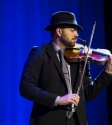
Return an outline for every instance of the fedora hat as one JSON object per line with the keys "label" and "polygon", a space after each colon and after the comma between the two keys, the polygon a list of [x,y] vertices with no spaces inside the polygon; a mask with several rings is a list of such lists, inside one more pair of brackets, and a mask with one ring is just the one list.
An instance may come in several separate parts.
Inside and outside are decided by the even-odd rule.
{"label": "fedora hat", "polygon": [[45,26],[45,30],[50,31],[56,28],[61,27],[71,27],[79,29],[77,30],[82,30],[83,28],[79,25],[77,23],[76,18],[74,14],[75,13],[73,13],[66,11],[59,11],[55,13],[51,16],[50,26],[49,24],[46,28]]}

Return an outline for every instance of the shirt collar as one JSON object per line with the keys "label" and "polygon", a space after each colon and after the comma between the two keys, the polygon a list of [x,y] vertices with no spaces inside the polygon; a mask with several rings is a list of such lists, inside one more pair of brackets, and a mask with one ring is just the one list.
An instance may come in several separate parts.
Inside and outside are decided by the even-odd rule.
{"label": "shirt collar", "polygon": [[59,52],[57,51],[61,49],[53,42],[52,43],[54,48],[56,52]]}

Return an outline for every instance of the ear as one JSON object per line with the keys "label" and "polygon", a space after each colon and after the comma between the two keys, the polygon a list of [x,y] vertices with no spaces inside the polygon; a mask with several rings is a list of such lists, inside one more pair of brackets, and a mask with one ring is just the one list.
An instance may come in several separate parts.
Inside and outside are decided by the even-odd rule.
{"label": "ear", "polygon": [[62,29],[60,28],[56,28],[56,32],[59,37],[60,37],[62,33]]}

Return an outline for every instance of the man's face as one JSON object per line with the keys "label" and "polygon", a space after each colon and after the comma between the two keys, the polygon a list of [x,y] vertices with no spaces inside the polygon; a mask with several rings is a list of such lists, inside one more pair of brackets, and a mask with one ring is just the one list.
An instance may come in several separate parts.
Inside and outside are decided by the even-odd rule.
{"label": "man's face", "polygon": [[74,47],[77,40],[78,34],[76,29],[74,28],[65,28],[61,29],[62,31],[62,33],[60,37],[60,42],[66,47]]}

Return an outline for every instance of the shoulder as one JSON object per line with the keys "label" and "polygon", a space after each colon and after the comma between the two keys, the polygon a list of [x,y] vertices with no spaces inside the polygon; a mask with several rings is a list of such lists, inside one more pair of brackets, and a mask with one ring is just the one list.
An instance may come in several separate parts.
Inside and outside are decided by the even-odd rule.
{"label": "shoulder", "polygon": [[44,44],[41,46],[33,46],[30,51],[29,54],[29,55],[33,55],[31,54],[36,55],[45,56],[47,51],[48,50],[52,50],[53,48],[52,43],[50,42],[46,44]]}
{"label": "shoulder", "polygon": [[31,48],[29,53],[28,56],[32,56],[35,57],[33,56],[40,58],[40,59],[44,59],[47,47],[50,45],[48,44],[44,44],[41,46],[34,46]]}
{"label": "shoulder", "polygon": [[36,55],[37,57],[37,55],[42,57],[43,55],[44,48],[41,46],[33,46],[30,51],[29,53],[29,57],[31,55]]}
{"label": "shoulder", "polygon": [[30,50],[29,54],[28,55],[28,59],[27,57],[26,63],[34,64],[35,62],[37,65],[37,61],[39,63],[40,61],[40,63],[44,62],[44,59],[42,46],[33,46]]}
{"label": "shoulder", "polygon": [[30,51],[30,53],[37,53],[42,52],[42,46],[33,46]]}
{"label": "shoulder", "polygon": [[30,53],[42,53],[48,48],[49,48],[50,45],[51,47],[51,43],[47,43],[49,44],[44,44],[41,46],[33,46],[30,51]]}

